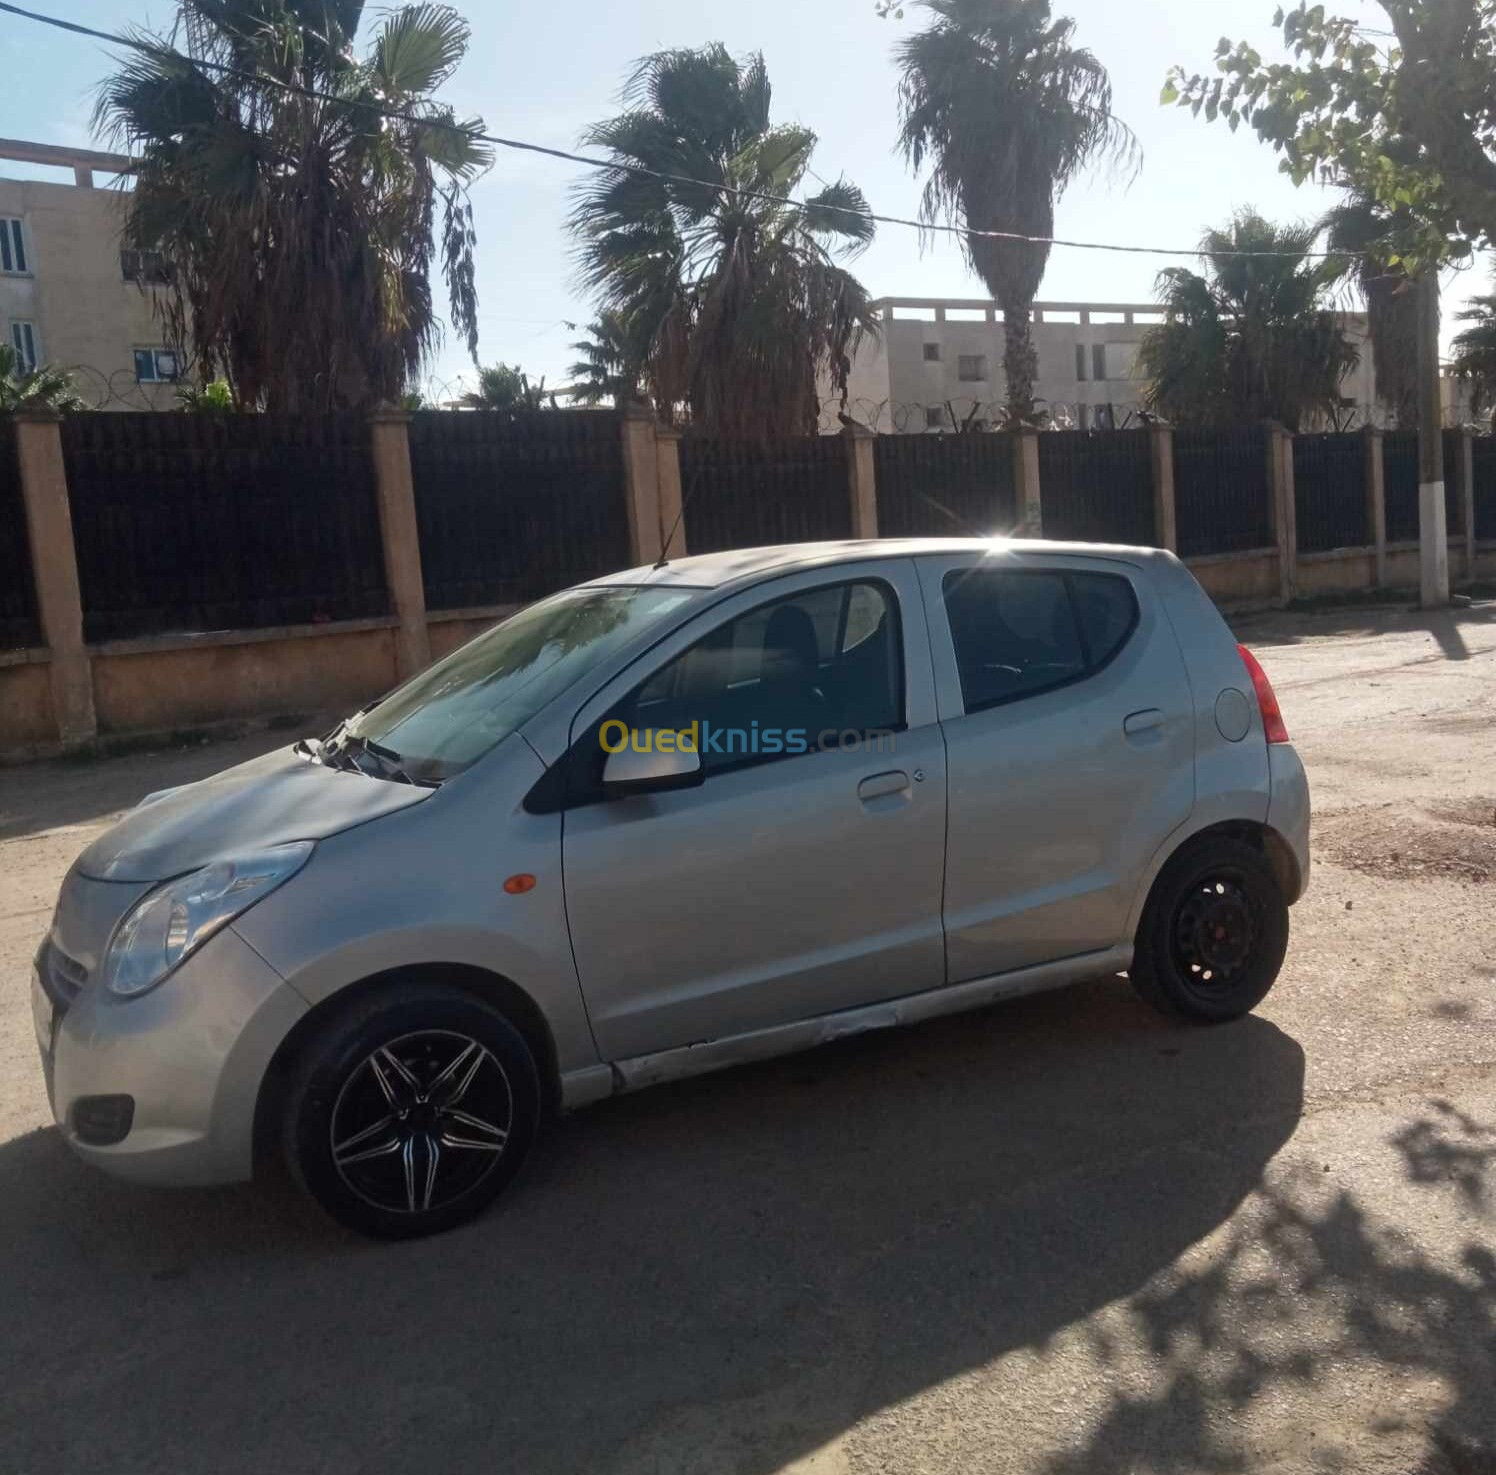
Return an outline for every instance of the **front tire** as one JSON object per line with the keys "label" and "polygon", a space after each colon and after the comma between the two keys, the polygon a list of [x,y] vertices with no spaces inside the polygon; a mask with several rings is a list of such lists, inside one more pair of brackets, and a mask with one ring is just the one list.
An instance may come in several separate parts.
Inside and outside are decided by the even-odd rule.
{"label": "front tire", "polygon": [[1164,868],[1154,886],[1137,933],[1131,978],[1140,996],[1166,1015],[1213,1024],[1238,1018],[1251,1011],[1268,994],[1281,968],[1289,935],[1288,907],[1276,874],[1264,854],[1243,841],[1209,835],[1188,843]]}
{"label": "front tire", "polygon": [[541,1091],[535,1059],[523,1036],[499,1011],[459,990],[435,984],[403,983],[367,997],[330,1021],[303,1052],[293,1075],[284,1118],[284,1147],[293,1177],[335,1220],[361,1233],[383,1239],[414,1238],[445,1231],[478,1215],[518,1173],[534,1142],[541,1112]]}

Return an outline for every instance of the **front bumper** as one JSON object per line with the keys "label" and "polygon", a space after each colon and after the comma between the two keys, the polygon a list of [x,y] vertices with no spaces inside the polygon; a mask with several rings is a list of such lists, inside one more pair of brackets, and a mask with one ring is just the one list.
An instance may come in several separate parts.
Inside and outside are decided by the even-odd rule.
{"label": "front bumper", "polygon": [[[51,999],[35,969],[32,976],[32,1011],[53,1115],[70,1146],[83,1158],[118,1176],[149,1183],[179,1185],[240,1181],[252,1175],[254,1113],[259,1089],[273,1054],[308,1006],[232,929],[227,926],[153,991],[134,999],[116,999],[94,978],[65,1006]],[[80,1141],[73,1115],[80,1098],[124,1094],[134,1098],[133,1120],[125,1139],[107,1147]]]}

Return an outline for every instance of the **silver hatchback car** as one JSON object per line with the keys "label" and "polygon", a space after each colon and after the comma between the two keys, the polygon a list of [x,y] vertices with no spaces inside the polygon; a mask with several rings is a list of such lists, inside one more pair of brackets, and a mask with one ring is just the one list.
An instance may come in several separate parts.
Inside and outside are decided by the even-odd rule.
{"label": "silver hatchback car", "polygon": [[324,1209],[358,1231],[395,1238],[445,1229],[479,1212],[520,1170],[545,1114],[624,1090],[1125,970],[1148,1002],[1192,1020],[1227,1021],[1255,1007],[1276,979],[1308,868],[1308,786],[1267,680],[1182,563],[1160,550],[1035,542],[893,540],[733,551],[609,576],[531,605],[316,739],[144,800],[72,866],[36,963],[32,1004],[54,1117],[80,1156],[124,1177],[170,1185],[244,1179],[275,1150]]}

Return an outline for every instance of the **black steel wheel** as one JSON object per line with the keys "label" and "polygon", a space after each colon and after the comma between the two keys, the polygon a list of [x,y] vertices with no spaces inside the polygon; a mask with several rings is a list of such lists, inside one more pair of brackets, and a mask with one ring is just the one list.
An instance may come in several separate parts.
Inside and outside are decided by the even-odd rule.
{"label": "black steel wheel", "polygon": [[541,1105],[535,1059],[524,1039],[501,1013],[471,996],[440,986],[401,984],[367,999],[330,1023],[304,1052],[286,1107],[286,1148],[293,1174],[330,1214],[353,1229],[381,1238],[410,1238],[449,1228],[479,1213],[517,1173],[533,1142]]}
{"label": "black steel wheel", "polygon": [[1276,875],[1264,854],[1250,844],[1233,838],[1206,836],[1187,844],[1165,867],[1154,886],[1137,933],[1131,978],[1143,997],[1166,1013],[1208,1023],[1238,1018],[1255,1007],[1273,986],[1285,955],[1289,929],[1288,908]]}

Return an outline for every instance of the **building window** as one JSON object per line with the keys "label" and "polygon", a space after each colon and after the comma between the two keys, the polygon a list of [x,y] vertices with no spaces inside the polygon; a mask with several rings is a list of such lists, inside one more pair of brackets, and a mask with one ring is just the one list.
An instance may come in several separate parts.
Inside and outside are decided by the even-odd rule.
{"label": "building window", "polygon": [[135,376],[138,383],[147,384],[176,382],[180,377],[180,368],[177,354],[172,350],[164,348],[137,348],[134,352]]}
{"label": "building window", "polygon": [[146,284],[166,284],[169,280],[169,274],[160,252],[151,250],[122,249],[120,253],[121,272],[124,280]]}
{"label": "building window", "polygon": [[14,217],[0,217],[0,274],[29,274],[29,269],[22,220]]}
{"label": "building window", "polygon": [[16,356],[19,369],[23,373],[30,373],[37,368],[41,358],[38,336],[33,322],[16,320],[11,323],[10,335],[11,344]]}
{"label": "building window", "polygon": [[923,358],[925,362],[939,363],[941,359],[941,344],[928,342],[923,345]]}
{"label": "building window", "polygon": [[1108,377],[1106,358],[1106,345],[1099,343],[1092,345],[1093,378],[1098,381],[1105,381]]}
{"label": "building window", "polygon": [[944,410],[939,407],[925,407],[925,426],[927,430],[941,430],[944,425]]}
{"label": "building window", "polygon": [[958,377],[961,382],[981,382],[988,378],[986,355],[958,355]]}
{"label": "building window", "polygon": [[1076,417],[1077,425],[1080,430],[1085,430],[1089,429],[1090,406],[1086,404],[1077,404],[1076,409]]}
{"label": "building window", "polygon": [[1085,345],[1077,343],[1075,347],[1075,376],[1078,382],[1085,382],[1087,378]]}

